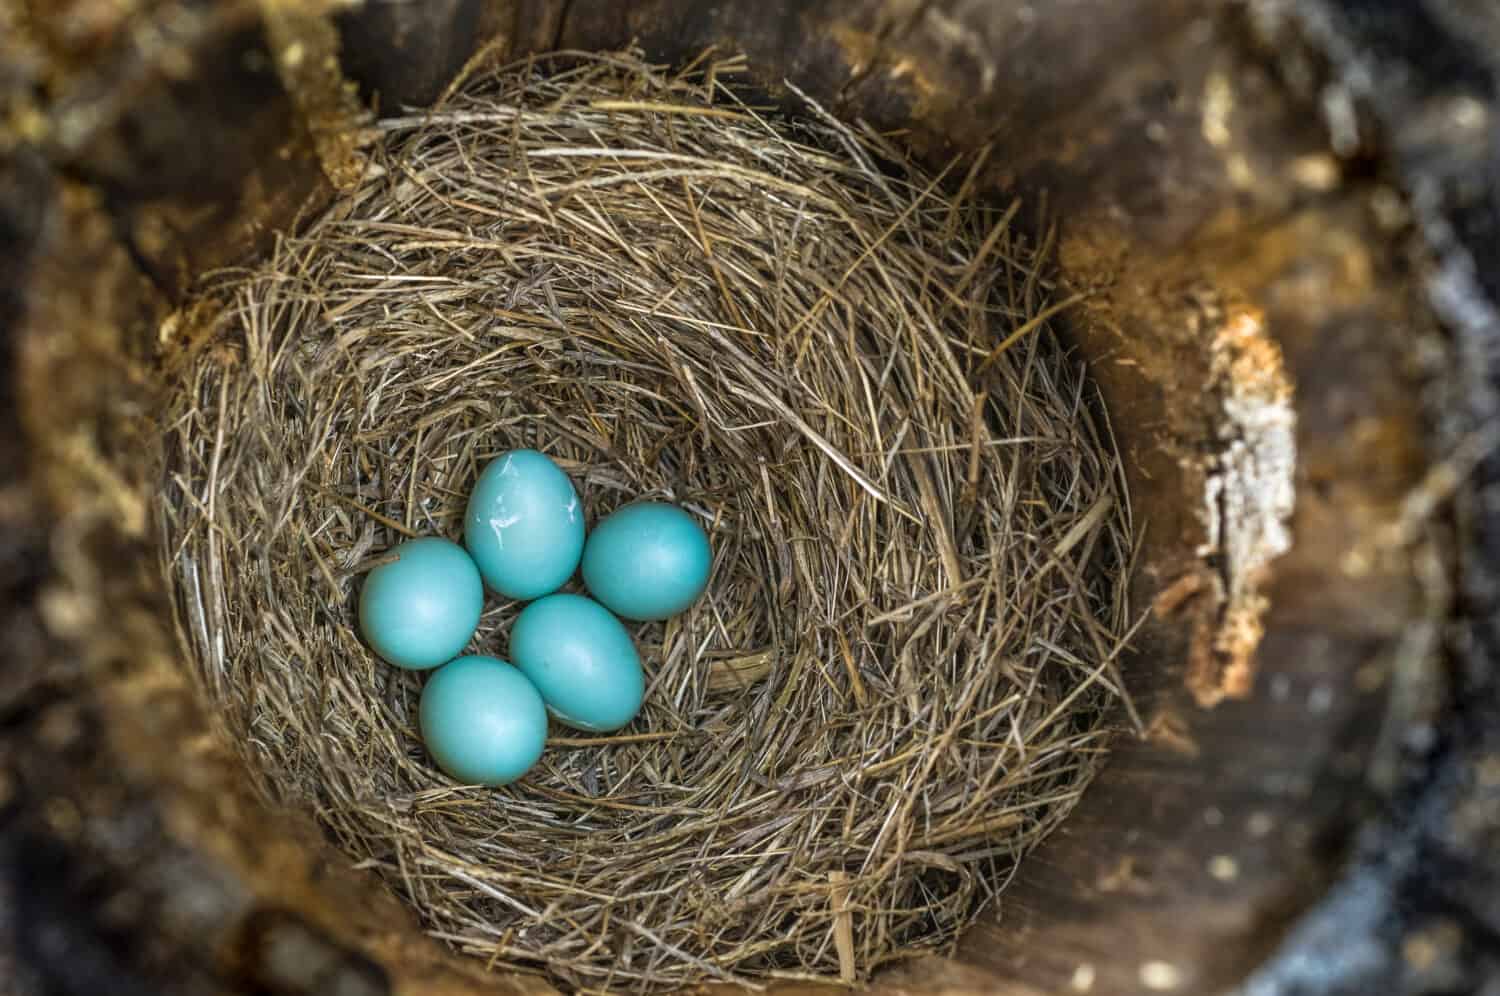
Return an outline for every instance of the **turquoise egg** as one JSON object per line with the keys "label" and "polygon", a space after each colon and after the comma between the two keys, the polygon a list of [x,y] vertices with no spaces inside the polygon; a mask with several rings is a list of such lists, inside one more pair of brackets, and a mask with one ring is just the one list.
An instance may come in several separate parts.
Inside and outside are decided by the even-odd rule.
{"label": "turquoise egg", "polygon": [[600,604],[580,595],[564,593],[544,597],[527,606],[514,621],[510,634],[510,654],[517,667],[531,680],[554,716],[565,724],[585,731],[600,732],[616,730],[630,722],[640,709],[644,692],[644,675],[634,643],[622,623]]}
{"label": "turquoise egg", "polygon": [[359,604],[360,627],[365,638],[376,654],[398,667],[415,670],[437,667],[459,654],[475,633],[483,606],[484,592],[478,569],[462,547],[444,538],[428,537],[406,541],[390,551],[397,559],[371,570],[364,581]]}
{"label": "turquoise egg", "polygon": [[420,729],[428,751],[438,765],[456,781],[499,787],[520,778],[538,761],[544,749],[547,729],[547,715],[543,700],[527,678],[512,665],[493,657],[474,655],[454,659],[431,676],[422,692],[419,711]]}
{"label": "turquoise egg", "polygon": [[485,582],[494,591],[511,599],[528,600],[553,592],[566,583],[578,566],[585,539],[584,514],[576,492],[566,474],[544,454],[533,450],[516,450],[500,455],[483,470],[471,496],[465,517],[465,545],[477,564]]}
{"label": "turquoise egg", "polygon": [[707,586],[712,558],[707,535],[695,519],[679,507],[662,503],[644,502],[623,507],[597,523],[589,537],[582,558],[582,576],[591,594],[616,614],[631,620],[663,620],[688,608]]}

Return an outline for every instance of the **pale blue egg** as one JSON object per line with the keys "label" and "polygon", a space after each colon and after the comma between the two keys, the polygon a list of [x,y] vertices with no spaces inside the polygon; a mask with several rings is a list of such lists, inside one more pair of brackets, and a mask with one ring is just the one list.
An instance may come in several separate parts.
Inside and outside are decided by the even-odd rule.
{"label": "pale blue egg", "polygon": [[437,764],[456,781],[499,787],[519,779],[538,761],[544,749],[547,729],[546,708],[538,692],[518,669],[496,658],[476,655],[460,657],[433,673],[422,692],[419,711],[420,729],[428,751]]}
{"label": "pale blue egg", "polygon": [[585,541],[584,514],[576,492],[567,475],[545,455],[533,450],[515,450],[500,455],[483,470],[471,496],[465,517],[465,545],[477,564],[486,584],[494,591],[510,599],[528,600],[556,591],[571,577],[578,565]]}
{"label": "pale blue egg", "polygon": [[405,669],[420,670],[439,666],[459,654],[475,633],[483,606],[484,592],[477,567],[462,547],[444,538],[430,537],[406,541],[389,552],[397,558],[372,570],[366,577],[360,594],[359,615],[361,630],[372,649],[385,660]]}
{"label": "pale blue egg", "polygon": [[510,654],[517,667],[532,681],[553,715],[563,723],[582,730],[599,732],[616,730],[630,722],[641,708],[644,691],[644,677],[638,653],[624,625],[599,603],[580,595],[561,593],[542,598],[525,607],[510,627]]}
{"label": "pale blue egg", "polygon": [[631,620],[661,620],[686,610],[707,587],[712,559],[708,537],[696,520],[681,508],[663,503],[643,502],[625,506],[598,522],[587,539],[582,561],[582,576],[591,594],[614,613]]}

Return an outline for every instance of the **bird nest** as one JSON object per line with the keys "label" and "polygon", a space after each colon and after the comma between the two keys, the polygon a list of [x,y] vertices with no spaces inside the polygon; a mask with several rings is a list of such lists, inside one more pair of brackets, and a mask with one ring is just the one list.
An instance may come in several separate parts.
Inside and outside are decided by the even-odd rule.
{"label": "bird nest", "polygon": [[[1126,634],[1131,536],[1116,454],[1087,382],[1047,325],[1069,302],[1008,210],[975,197],[980,162],[930,175],[876,133],[845,127],[810,103],[795,121],[757,107],[729,81],[743,66],[730,59],[673,75],[628,54],[560,58],[476,72],[434,109],[378,122],[367,180],[256,266],[211,276],[181,321],[195,332],[175,362],[161,507],[164,561],[185,649],[225,735],[242,744],[259,787],[273,799],[312,810],[338,846],[400,894],[432,935],[493,965],[543,973],[567,988],[636,990],[781,977],[854,980],[899,956],[948,948],[1000,890],[1023,855],[1062,821],[1099,766],[1123,692],[1115,665]],[[620,733],[587,737],[555,727],[543,760],[524,780],[500,790],[455,785],[425,755],[415,720],[423,677],[382,664],[359,640],[355,609],[362,573],[405,536],[459,536],[466,497],[487,459],[516,446],[543,450],[571,475],[593,519],[632,499],[659,498],[686,507],[711,534],[715,560],[707,594],[680,618],[634,628],[649,683],[642,715]],[[471,650],[503,657],[517,605],[491,598]]]}

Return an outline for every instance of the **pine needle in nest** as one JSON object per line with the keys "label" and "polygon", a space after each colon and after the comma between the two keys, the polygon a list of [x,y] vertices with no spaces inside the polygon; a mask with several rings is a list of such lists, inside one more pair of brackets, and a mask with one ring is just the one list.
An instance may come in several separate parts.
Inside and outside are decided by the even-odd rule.
{"label": "pine needle in nest", "polygon": [[[1115,665],[1127,628],[1128,511],[1115,455],[1087,383],[1050,328],[1068,301],[1010,211],[981,203],[961,168],[933,177],[876,135],[840,124],[812,106],[796,121],[754,107],[729,82],[737,62],[673,76],[629,54],[561,58],[482,72],[433,110],[381,121],[372,174],[357,191],[257,265],[210,278],[195,313],[214,315],[181,358],[161,501],[164,560],[186,649],[225,731],[244,745],[268,796],[313,809],[335,842],[407,900],[431,934],[493,965],[543,972],[569,988],[651,991],[709,980],[860,979],[895,958],[948,947],[982,912],[1028,850],[1063,820],[1099,765],[1122,690]],[[459,536],[467,490],[493,455],[522,445],[548,452],[572,477],[593,519],[638,497],[671,500],[696,514],[714,541],[709,592],[683,617],[634,628],[649,680],[644,713],[620,734],[588,737],[557,728],[538,769],[498,791],[454,785],[424,755],[415,719],[422,677],[386,666],[359,642],[354,611],[361,574],[406,535]],[[472,650],[502,656],[516,605],[491,600]]]}

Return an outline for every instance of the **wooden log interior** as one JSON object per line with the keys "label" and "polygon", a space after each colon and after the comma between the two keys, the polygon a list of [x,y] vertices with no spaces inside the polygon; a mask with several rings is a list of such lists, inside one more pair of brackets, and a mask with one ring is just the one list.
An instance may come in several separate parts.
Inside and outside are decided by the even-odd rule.
{"label": "wooden log interior", "polygon": [[[0,669],[0,805],[16,953],[0,958],[31,991],[82,991],[101,978],[137,993],[539,993],[538,978],[496,976],[426,940],[392,900],[318,840],[304,814],[273,813],[235,788],[234,761],[211,737],[178,663],[141,509],[121,496],[143,487],[123,413],[153,404],[164,320],[195,274],[264,251],[274,233],[330,201],[338,184],[325,138],[340,98],[288,71],[289,45],[337,63],[380,108],[429,103],[477,50],[500,56],[641,44],[652,59],[683,63],[709,47],[746,53],[755,85],[794,108],[797,88],[838,115],[890,131],[933,164],[986,148],[985,189],[1024,200],[1021,215],[1040,237],[1051,228],[1065,278],[1090,294],[1063,326],[1099,386],[1122,451],[1143,542],[1134,580],[1138,608],[1155,607],[1125,667],[1144,722],[1139,737],[1122,727],[1111,761],[1065,828],[1028,859],[992,919],[967,936],[954,960],[924,959],[876,979],[876,992],[1219,993],[1256,967],[1337,875],[1374,793],[1398,780],[1403,730],[1434,723],[1444,700],[1436,633],[1450,602],[1442,534],[1410,511],[1432,464],[1419,384],[1439,332],[1397,233],[1407,222],[1399,193],[1355,151],[1340,157],[1300,91],[1267,58],[1247,11],[1198,0],[1096,0],[1058,5],[1005,0],[724,0],[445,0],[369,3],[269,28],[282,2],[75,1],[9,13],[0,101],[36,132],[0,171],[0,231],[15,248],[0,273],[27,289],[0,306],[13,371],[2,400],[13,431],[0,445],[4,625],[17,666]],[[1258,507],[1283,470],[1292,492],[1287,550],[1273,549],[1275,509]],[[296,37],[300,25],[337,25],[337,32]]]}

